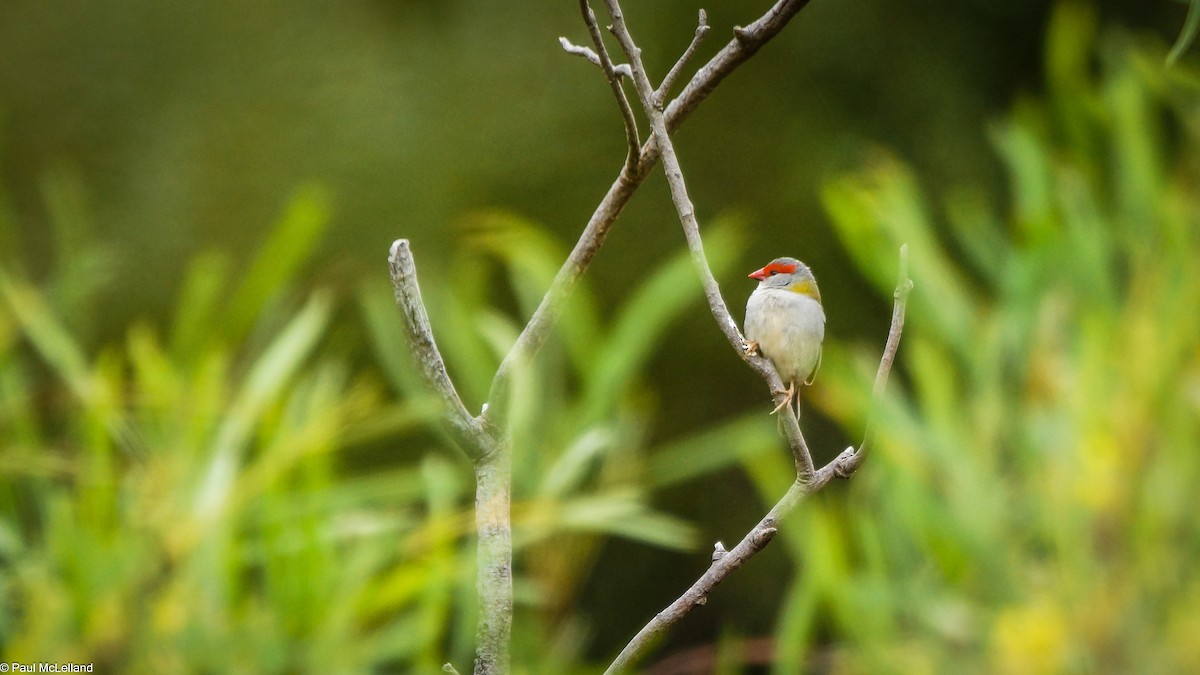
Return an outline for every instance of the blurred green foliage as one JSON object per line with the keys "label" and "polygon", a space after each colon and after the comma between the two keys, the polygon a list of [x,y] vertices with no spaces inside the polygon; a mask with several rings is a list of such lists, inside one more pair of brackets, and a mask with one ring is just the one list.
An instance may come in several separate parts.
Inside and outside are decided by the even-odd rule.
{"label": "blurred green foliage", "polygon": [[[1193,637],[1200,628],[1200,527],[1193,515],[1195,488],[1200,477],[1200,279],[1194,269],[1200,250],[1200,83],[1195,72],[1163,69],[1163,50],[1114,31],[1097,42],[1094,17],[1084,5],[1062,4],[1052,18],[1046,69],[1051,88],[1046,100],[1024,99],[989,131],[1008,173],[1012,205],[996,210],[969,184],[926,191],[904,163],[881,151],[860,170],[828,182],[823,197],[848,250],[882,293],[893,288],[897,244],[909,243],[915,287],[902,350],[910,393],[889,396],[875,411],[881,418],[881,446],[845,494],[815,500],[788,524],[786,541],[799,572],[788,590],[777,628],[781,672],[796,672],[816,658],[836,672],[1194,672],[1200,665]],[[866,392],[875,358],[833,344],[823,374],[829,386],[814,401],[829,414],[859,428],[870,409]],[[771,455],[746,465],[767,502],[783,488],[786,458]]]}
{"label": "blurred green foliage", "polygon": [[[85,294],[59,293],[86,264],[68,256],[89,246],[65,247],[48,288],[39,290],[11,268],[1,272],[0,402],[3,589],[5,600],[0,629],[7,661],[67,660],[132,671],[355,671],[374,667],[429,672],[446,659],[469,663],[474,630],[470,474],[460,457],[435,449],[436,415],[405,354],[399,316],[385,283],[364,282],[352,304],[339,310],[329,291],[306,292],[290,282],[329,220],[323,192],[308,187],[297,194],[244,274],[233,275],[220,252],[193,260],[167,335],[147,323],[131,325],[125,341],[89,355],[67,325],[92,300]],[[702,303],[689,256],[682,251],[654,272],[610,320],[602,320],[587,282],[576,292],[556,342],[514,374],[511,437],[518,448],[514,476],[514,538],[521,565],[517,578],[516,660],[557,672],[579,663],[589,627],[571,616],[603,535],[621,536],[656,546],[692,548],[693,528],[648,506],[649,489],[732,464],[728,449],[695,464],[663,469],[649,446],[654,394],[638,374],[676,317]],[[450,266],[474,274],[431,275],[426,297],[463,395],[479,401],[520,326],[512,315],[492,309],[496,287],[510,291],[524,317],[541,296],[565,253],[534,226],[502,213],[480,213],[465,229],[466,246]],[[765,451],[775,442],[769,422],[757,415],[708,428],[690,442],[706,447],[737,434],[737,453]],[[330,335],[332,321],[356,306],[381,368],[355,368]],[[714,269],[726,270],[740,249],[732,222],[710,229]],[[407,451],[362,470],[337,458],[374,443],[398,443]],[[85,236],[65,221],[62,237]]]}
{"label": "blurred green foliage", "polygon": [[[1007,179],[1007,191],[992,189],[982,142],[962,141],[969,115],[913,121],[914,165],[883,149],[825,184],[821,200],[863,287],[879,292],[877,305],[854,295],[854,281],[825,285],[833,330],[805,427],[832,418],[854,439],[871,411],[880,417],[878,448],[851,483],[833,485],[797,510],[777,543],[725,584],[665,645],[663,653],[716,642],[703,666],[738,673],[748,661],[774,661],[774,672],[1188,672],[1200,669],[1200,527],[1189,511],[1200,473],[1200,275],[1200,76],[1187,58],[1168,70],[1163,44],[1106,27],[1085,4],[1061,4],[1050,19],[1041,97],[1024,96],[987,133]],[[220,90],[200,68],[180,84],[148,77],[152,100],[169,114],[135,136],[155,150],[130,163],[146,181],[130,187],[64,161],[35,172],[39,204],[0,193],[0,660],[96,662],[98,670],[141,672],[436,672],[442,663],[469,664],[475,621],[470,469],[442,435],[406,353],[381,259],[366,275],[311,276],[341,219],[365,219],[385,186],[384,154],[357,125],[284,153],[303,168],[320,164],[319,146],[349,147],[327,182],[301,184],[259,241],[144,261],[104,231],[122,213],[162,224],[161,239],[181,230],[174,208],[191,204],[187,219],[228,224],[271,217],[257,193],[296,176],[255,173],[270,163],[251,139],[272,108],[224,127],[225,141],[250,153],[234,162],[247,192],[203,200],[211,175],[174,173],[202,144],[185,130],[212,112],[181,105],[177,92]],[[590,672],[703,569],[710,538],[736,538],[783,492],[793,473],[759,385],[732,381],[742,369],[712,328],[686,253],[643,228],[604,252],[621,263],[586,276],[552,341],[513,380],[515,598],[514,657],[518,672]],[[496,366],[566,254],[559,237],[506,209],[468,209],[450,234],[417,228],[416,257],[434,329],[462,397],[478,410]],[[548,113],[556,105],[534,87],[531,112],[456,128],[484,149],[397,187],[406,220],[442,222],[431,203],[453,192],[470,204],[506,204],[506,187],[544,197],[557,156],[609,156],[594,138],[533,157],[535,127],[579,125]],[[447,96],[483,61],[534,68],[529,51],[512,63],[494,56],[506,35],[478,15],[412,2],[376,11],[421,16],[438,30],[402,29],[412,43],[392,48],[357,13],[345,19],[372,37],[321,68],[395,67],[411,49],[431,49],[461,74],[430,85]],[[860,345],[838,332],[871,323],[864,308],[887,306],[900,242],[909,243],[916,290],[890,396],[875,405],[867,398],[883,333]],[[738,279],[746,250],[764,245],[754,217],[705,217],[706,244],[718,279]],[[722,193],[789,192],[823,167],[767,154],[760,171],[720,175]],[[132,308],[113,299],[111,275],[138,276],[142,265],[178,267],[180,281],[137,290],[138,297],[171,293],[170,312],[125,321]],[[405,162],[438,145],[406,99],[367,86],[379,107],[359,116],[402,128]],[[237,13],[228,7],[162,33],[138,33],[146,52],[170,55],[172,38],[190,50]],[[692,143],[684,131],[685,165],[705,165],[726,143]],[[30,212],[43,214],[51,243],[21,249]],[[925,103],[974,109],[969,94],[949,86]],[[268,13],[261,21],[305,33],[308,14]],[[292,66],[316,68],[328,43],[305,44]],[[65,128],[55,147],[67,147],[90,126],[113,123],[100,117]],[[783,149],[822,127],[776,126]],[[670,551],[670,575],[639,557],[627,551]],[[226,167],[221,143],[198,153],[197,165]],[[108,15],[93,41],[126,33],[121,17]],[[90,27],[100,9],[77,6],[67,20]],[[511,73],[471,94],[485,98],[521,78]],[[564,197],[590,206],[596,195],[575,183]],[[50,47],[32,39],[6,48],[40,56]],[[902,56],[947,71],[924,47]],[[620,165],[620,135],[613,136],[606,173]],[[29,86],[58,102],[66,95],[40,80]],[[684,355],[686,369],[663,370],[663,355]],[[347,195],[328,184],[371,176]],[[4,103],[21,112],[30,103],[15,89]],[[519,6],[512,22],[530,21],[542,10]],[[453,242],[426,257],[420,239]],[[702,522],[705,504],[733,521]],[[200,61],[242,57],[203,48]],[[804,250],[834,256],[817,235]],[[462,53],[447,33],[479,41]],[[84,42],[68,50],[72,62],[88,60]],[[829,74],[848,67],[828,49]],[[749,288],[727,285],[733,307]],[[12,5],[5,16],[34,14],[33,7]],[[127,147],[102,156],[125,165]],[[582,106],[605,105],[601,87]],[[101,98],[127,106],[119,88]],[[95,190],[122,196],[96,205]],[[795,209],[786,198],[762,211]],[[820,455],[827,435],[809,433]]]}
{"label": "blurred green foliage", "polygon": [[[513,662],[535,666],[542,672],[567,672],[579,667],[594,627],[579,597],[594,568],[604,535],[614,535],[659,547],[692,550],[696,543],[694,528],[676,518],[649,508],[647,498],[653,490],[734,465],[738,458],[768,452],[775,444],[772,422],[757,414],[713,424],[679,442],[655,448],[651,433],[662,391],[648,387],[640,372],[683,312],[700,310],[704,300],[689,255],[682,250],[651,272],[609,320],[602,320],[595,294],[586,278],[572,296],[555,339],[531,361],[514,370],[508,430],[513,446],[513,536],[518,562],[515,581],[518,610],[514,630]],[[566,253],[532,225],[504,213],[481,212],[463,226],[466,245],[443,273],[422,281],[423,294],[457,387],[469,406],[485,399],[495,370],[522,327],[512,316],[495,310],[488,297],[498,282],[514,296],[518,316],[528,316],[540,300]],[[358,293],[376,352],[397,392],[408,401],[427,396],[401,349],[404,331],[389,291],[370,282]],[[710,227],[711,263],[716,271],[725,271],[740,252],[735,222],[715,223]],[[467,623],[453,643],[469,647],[474,625]],[[461,493],[458,518],[469,523],[469,492]],[[472,589],[470,574],[459,579],[460,588]],[[469,562],[471,549],[460,548],[459,557]],[[472,567],[460,561],[455,567],[469,573]]]}

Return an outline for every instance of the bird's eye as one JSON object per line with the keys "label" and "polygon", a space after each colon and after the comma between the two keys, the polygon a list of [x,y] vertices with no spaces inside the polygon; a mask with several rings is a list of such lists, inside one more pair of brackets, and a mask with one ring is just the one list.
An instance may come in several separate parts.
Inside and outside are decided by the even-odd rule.
{"label": "bird's eye", "polygon": [[774,276],[778,274],[779,273],[778,270],[771,270],[768,272],[768,276]]}

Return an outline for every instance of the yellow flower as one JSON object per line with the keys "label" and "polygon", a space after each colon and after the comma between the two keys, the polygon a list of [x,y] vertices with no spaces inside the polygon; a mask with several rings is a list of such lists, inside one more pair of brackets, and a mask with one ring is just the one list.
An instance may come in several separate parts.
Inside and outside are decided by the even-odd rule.
{"label": "yellow flower", "polygon": [[992,660],[996,672],[1029,675],[1058,673],[1064,670],[1068,649],[1068,627],[1064,616],[1058,608],[1043,600],[1035,600],[1030,603],[1005,609],[997,617],[992,628]]}

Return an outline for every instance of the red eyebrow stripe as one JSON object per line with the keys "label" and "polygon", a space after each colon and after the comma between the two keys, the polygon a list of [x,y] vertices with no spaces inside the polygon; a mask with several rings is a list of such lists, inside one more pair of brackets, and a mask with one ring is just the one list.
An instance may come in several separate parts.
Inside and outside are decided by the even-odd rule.
{"label": "red eyebrow stripe", "polygon": [[796,266],[791,264],[779,263],[772,263],[767,265],[764,271],[768,273],[773,272],[784,273],[789,274],[795,272]]}

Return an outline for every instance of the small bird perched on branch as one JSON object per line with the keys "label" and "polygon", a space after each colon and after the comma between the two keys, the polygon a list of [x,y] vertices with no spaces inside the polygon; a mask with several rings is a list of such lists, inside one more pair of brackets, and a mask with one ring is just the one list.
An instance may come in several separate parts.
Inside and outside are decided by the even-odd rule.
{"label": "small bird perched on branch", "polygon": [[799,415],[799,384],[811,385],[821,359],[821,345],[824,337],[825,317],[816,280],[808,266],[795,258],[780,257],[747,276],[760,282],[748,299],[745,322],[745,334],[750,352],[758,351],[771,360],[782,380],[788,385],[787,398],[773,410],[773,414],[786,407],[795,399],[797,419]]}

